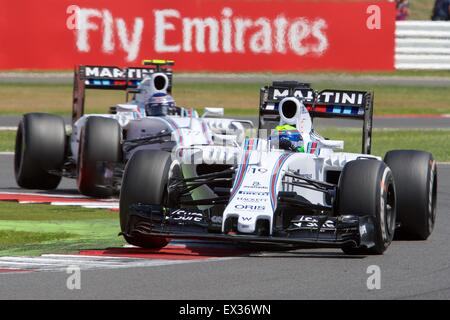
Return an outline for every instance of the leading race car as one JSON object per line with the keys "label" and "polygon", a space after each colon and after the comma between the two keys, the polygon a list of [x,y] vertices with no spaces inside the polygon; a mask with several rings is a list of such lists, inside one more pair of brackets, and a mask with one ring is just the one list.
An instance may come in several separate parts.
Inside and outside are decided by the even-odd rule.
{"label": "leading race car", "polygon": [[[223,146],[194,147],[177,147],[171,155],[153,149],[136,152],[126,165],[120,197],[120,218],[122,234],[129,243],[137,246],[155,248],[165,246],[170,239],[208,239],[247,243],[267,243],[342,248],[347,254],[381,254],[387,249],[394,237],[394,231],[410,239],[425,239],[431,234],[435,222],[437,174],[435,161],[430,153],[411,150],[389,151],[383,159],[370,154],[373,104],[373,92],[329,90],[316,92],[309,85],[296,82],[275,82],[261,90],[260,129],[269,129],[269,134],[259,131],[258,137],[245,140],[240,148]],[[343,147],[343,141],[327,140],[315,131],[311,120],[318,117],[330,117],[360,119],[364,122],[361,154],[339,152]]]}
{"label": "leading race car", "polygon": [[[108,197],[119,191],[124,165],[134,152],[143,149],[150,149],[171,151],[174,146],[209,145],[225,140],[231,143],[240,143],[244,136],[245,127],[253,125],[247,121],[209,117],[207,115],[223,115],[223,108],[206,108],[201,119],[195,110],[178,107],[170,95],[172,86],[172,61],[160,60],[146,60],[144,68],[130,68],[122,69],[115,67],[93,66],[80,66],[75,70],[72,119],[72,126],[67,130],[62,117],[43,113],[26,113],[18,126],[15,151],[15,175],[18,185],[23,188],[34,189],[55,189],[59,184],[62,177],[76,178],[79,191],[85,195],[97,197]],[[110,114],[84,114],[85,89],[127,90],[127,102],[110,107]],[[133,99],[128,101],[129,94],[133,95]]]}

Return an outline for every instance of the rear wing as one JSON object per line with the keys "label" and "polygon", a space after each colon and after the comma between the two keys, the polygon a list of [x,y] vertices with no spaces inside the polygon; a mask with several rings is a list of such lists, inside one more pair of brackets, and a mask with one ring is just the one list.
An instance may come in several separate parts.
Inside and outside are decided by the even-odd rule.
{"label": "rear wing", "polygon": [[286,97],[295,97],[302,101],[308,110],[312,118],[338,118],[359,120],[363,122],[362,129],[362,153],[366,154],[370,154],[371,150],[371,144],[373,113],[373,105],[374,93],[367,91],[334,90],[328,89],[320,91],[316,91],[310,87],[309,83],[301,83],[294,81],[282,81],[274,83],[270,86],[266,86],[260,89],[259,129],[272,129],[280,122],[280,117],[278,107],[281,100]]}
{"label": "rear wing", "polygon": [[153,73],[163,73],[168,77],[169,81],[167,92],[171,94],[172,84],[172,71],[171,67],[175,62],[168,60],[143,60],[144,67],[132,67],[122,68],[114,66],[104,66],[82,65],[76,66],[74,73],[73,98],[72,105],[72,122],[76,121],[84,114],[85,98],[85,93],[86,89],[117,90],[122,90],[127,91],[127,97],[129,89],[131,91],[136,88],[145,77]]}

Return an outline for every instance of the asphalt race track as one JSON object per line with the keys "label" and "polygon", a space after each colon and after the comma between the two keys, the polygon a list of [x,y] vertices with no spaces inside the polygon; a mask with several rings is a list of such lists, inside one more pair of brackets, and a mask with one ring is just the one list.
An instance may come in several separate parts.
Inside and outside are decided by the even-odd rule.
{"label": "asphalt race track", "polygon": [[[0,273],[0,299],[406,299],[450,299],[450,214],[450,165],[440,164],[438,168],[438,205],[437,222],[434,232],[429,240],[421,242],[395,241],[383,256],[346,256],[338,249],[308,249],[288,251],[240,251],[215,259],[195,259],[173,263],[158,263],[159,260],[146,260],[145,264],[134,263],[125,268],[89,268],[81,271],[81,290],[68,290],[66,284],[68,274],[62,269],[50,271]],[[0,155],[0,191],[16,192],[21,191],[14,183],[12,155]],[[367,268],[372,265],[379,266],[381,271],[381,288],[372,290],[367,289]],[[76,194],[74,181],[65,180],[58,192],[64,194]],[[212,244],[209,251],[216,251]],[[122,264],[122,260],[118,259],[116,264]],[[236,250],[229,246],[226,250]],[[176,243],[169,250],[176,248]]]}

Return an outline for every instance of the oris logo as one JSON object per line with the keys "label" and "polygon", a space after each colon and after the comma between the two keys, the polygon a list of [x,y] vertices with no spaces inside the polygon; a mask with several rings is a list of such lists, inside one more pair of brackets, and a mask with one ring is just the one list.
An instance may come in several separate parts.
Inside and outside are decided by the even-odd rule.
{"label": "oris logo", "polygon": [[259,205],[244,205],[238,204],[240,205],[235,205],[235,209],[240,210],[244,210],[259,211],[263,211],[265,210],[265,206]]}

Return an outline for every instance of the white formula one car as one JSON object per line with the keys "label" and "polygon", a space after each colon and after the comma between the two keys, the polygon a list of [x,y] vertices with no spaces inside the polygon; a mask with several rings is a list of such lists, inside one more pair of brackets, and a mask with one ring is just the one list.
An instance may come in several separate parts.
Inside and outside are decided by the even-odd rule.
{"label": "white formula one car", "polygon": [[[120,214],[122,234],[129,243],[143,247],[163,247],[171,239],[206,239],[248,243],[267,243],[342,248],[347,254],[383,254],[393,239],[395,231],[410,239],[426,239],[432,232],[435,220],[437,175],[435,162],[431,154],[422,151],[402,150],[388,152],[383,159],[370,155],[373,101],[373,92],[326,90],[317,93],[309,85],[295,82],[274,82],[272,86],[261,88],[260,129],[272,129],[289,126],[294,127],[302,147],[291,146],[290,141],[282,141],[282,130],[264,137],[260,130],[258,138],[246,139],[240,148],[215,146],[201,147],[178,147],[174,153],[175,157],[161,151],[147,150],[136,152],[126,166],[120,198]],[[343,147],[343,141],[333,141],[322,137],[313,129],[312,120],[318,117],[332,117],[364,120],[362,154],[339,152]],[[212,153],[217,155],[215,159],[210,158]]]}
{"label": "white formula one car", "polygon": [[[55,189],[59,184],[62,177],[76,178],[79,191],[85,195],[97,197],[108,197],[119,190],[124,165],[135,151],[145,149],[171,151],[174,146],[209,145],[217,143],[240,144],[244,138],[246,127],[254,125],[249,121],[208,117],[208,115],[223,115],[223,108],[206,108],[201,118],[195,110],[178,107],[172,103],[154,114],[152,105],[147,108],[149,101],[165,101],[172,89],[172,61],[160,60],[148,60],[143,62],[147,67],[122,69],[115,67],[91,66],[79,66],[75,72],[72,120],[71,128],[67,130],[62,117],[43,113],[26,113],[18,126],[15,151],[15,175],[17,183],[21,188],[36,189]],[[127,102],[110,107],[110,114],[84,114],[85,89],[127,90]],[[130,93],[134,96],[132,100],[128,101]]]}

